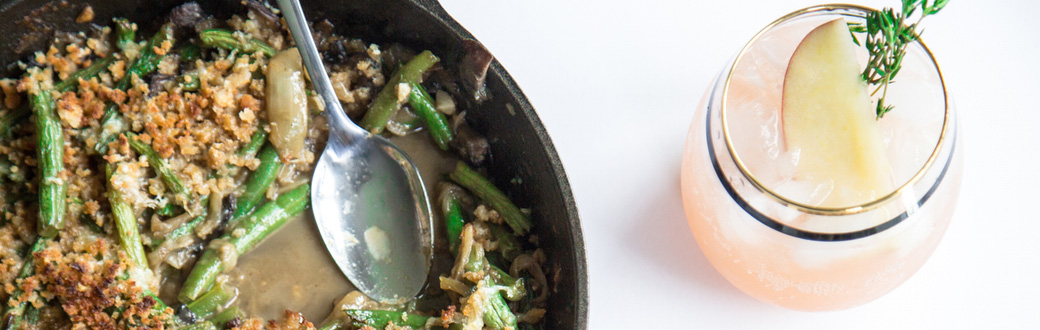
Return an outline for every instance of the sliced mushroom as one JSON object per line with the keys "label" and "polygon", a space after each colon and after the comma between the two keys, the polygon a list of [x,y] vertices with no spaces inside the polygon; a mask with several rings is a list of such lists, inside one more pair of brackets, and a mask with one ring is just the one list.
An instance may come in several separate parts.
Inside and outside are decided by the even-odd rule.
{"label": "sliced mushroom", "polygon": [[195,2],[188,2],[172,9],[169,15],[170,22],[171,22],[178,27],[193,27],[206,17],[201,7]]}
{"label": "sliced mushroom", "polygon": [[460,79],[474,100],[479,103],[491,98],[485,86],[487,71],[494,57],[483,45],[476,41],[471,39],[465,39],[463,43],[464,54],[459,67]]}
{"label": "sliced mushroom", "polygon": [[280,28],[279,17],[269,8],[263,4],[257,1],[250,0],[246,2],[246,6],[251,18],[259,22],[264,28],[275,29]]}
{"label": "sliced mushroom", "polygon": [[465,112],[462,112],[452,118],[452,128],[456,133],[455,138],[451,142],[451,147],[457,151],[464,159],[474,165],[478,165],[482,164],[489,154],[490,147],[487,139],[472,129],[465,121]]}

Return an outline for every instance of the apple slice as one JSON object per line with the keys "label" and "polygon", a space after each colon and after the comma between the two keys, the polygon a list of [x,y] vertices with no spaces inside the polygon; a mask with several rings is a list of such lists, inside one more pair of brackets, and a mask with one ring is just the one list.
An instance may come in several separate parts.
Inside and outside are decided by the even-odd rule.
{"label": "apple slice", "polygon": [[825,207],[846,207],[866,203],[892,191],[891,170],[866,83],[862,78],[850,32],[844,19],[837,19],[823,24],[813,30],[803,39],[794,52],[786,71],[783,89],[782,110],[782,125],[786,146],[790,150],[800,150],[796,178],[819,184],[833,183],[834,190],[818,205]]}

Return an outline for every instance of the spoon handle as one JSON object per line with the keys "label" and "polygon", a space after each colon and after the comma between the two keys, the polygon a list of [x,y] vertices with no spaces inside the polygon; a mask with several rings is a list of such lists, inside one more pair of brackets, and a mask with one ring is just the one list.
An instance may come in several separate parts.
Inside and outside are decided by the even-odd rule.
{"label": "spoon handle", "polygon": [[311,82],[317,93],[325,104],[325,112],[330,122],[330,130],[338,129],[349,135],[351,139],[366,136],[368,132],[350,120],[345,114],[333,89],[320,57],[309,28],[301,6],[298,0],[276,0],[286,21],[292,36],[298,48]]}

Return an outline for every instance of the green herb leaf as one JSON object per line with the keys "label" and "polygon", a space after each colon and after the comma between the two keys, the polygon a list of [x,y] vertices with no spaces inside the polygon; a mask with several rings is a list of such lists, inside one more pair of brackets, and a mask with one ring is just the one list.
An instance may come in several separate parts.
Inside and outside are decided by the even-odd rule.
{"label": "green herb leaf", "polygon": [[[869,53],[869,59],[867,65],[862,74],[863,79],[869,84],[877,86],[872,95],[882,90],[882,94],[878,100],[876,111],[877,119],[881,119],[884,115],[892,110],[894,106],[885,104],[885,98],[889,84],[893,82],[896,76],[901,69],[902,60],[906,53],[906,47],[921,37],[916,28],[924,18],[937,13],[948,4],[949,0],[902,0],[902,13],[897,13],[891,8],[868,12],[866,16],[866,24],[852,23],[848,24],[850,32],[853,36],[853,40],[857,45],[861,45],[855,34],[864,32],[866,36],[864,44]],[[906,19],[912,16],[920,7],[922,15],[912,24],[906,24]]]}

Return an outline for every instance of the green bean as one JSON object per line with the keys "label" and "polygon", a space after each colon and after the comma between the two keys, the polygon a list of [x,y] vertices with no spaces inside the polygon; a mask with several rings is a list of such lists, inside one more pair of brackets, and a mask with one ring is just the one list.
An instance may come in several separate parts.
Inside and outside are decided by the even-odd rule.
{"label": "green bean", "polygon": [[80,223],[84,225],[88,228],[95,233],[100,234],[107,234],[103,227],[95,222],[95,220],[89,215],[83,212],[80,216]]}
{"label": "green bean", "polygon": [[208,47],[214,47],[229,50],[237,50],[242,53],[250,53],[261,52],[269,57],[274,56],[277,50],[258,39],[247,36],[238,37],[231,31],[220,29],[209,29],[200,33],[199,37],[203,44]]}
{"label": "green bean", "polygon": [[64,153],[64,142],[61,124],[55,111],[55,102],[49,89],[44,89],[38,84],[39,91],[30,94],[31,106],[36,117],[36,130],[38,153],[38,166],[40,170],[38,234],[47,237],[54,237],[64,226],[66,187],[62,174],[64,167],[63,157]]}
{"label": "green bean", "polygon": [[[155,49],[161,48],[164,42],[174,43],[174,27],[172,23],[165,23],[160,29],[146,44],[139,55],[126,71],[125,75],[116,83],[116,89],[127,90],[130,86],[133,76],[143,77],[148,74],[154,72],[165,55],[156,54]],[[115,141],[117,137],[125,128],[125,124],[118,111],[119,105],[113,102],[107,102],[102,120],[102,131],[94,148],[99,153],[107,152],[109,143]]]}
{"label": "green bean", "polygon": [[103,154],[107,152],[110,143],[116,140],[118,133],[124,130],[124,124],[118,113],[119,105],[113,102],[108,102],[106,105],[101,127],[102,129],[94,148],[97,152]]}
{"label": "green bean", "polygon": [[36,324],[38,320],[39,311],[33,305],[26,302],[23,302],[14,307],[9,308],[4,314],[4,318],[0,324],[3,324],[3,330],[10,330],[33,329],[37,328]]}
{"label": "green bean", "polygon": [[462,194],[461,188],[451,183],[444,182],[439,185],[439,198],[442,215],[444,216],[449,247],[450,252],[454,255],[457,254],[459,245],[461,240],[460,236],[465,223],[461,204],[459,194]]}
{"label": "green bean", "polygon": [[29,106],[24,105],[9,111],[2,117],[0,117],[0,139],[5,139],[11,136],[14,127],[29,118],[32,113],[32,111]]}
{"label": "green bean", "polygon": [[189,43],[178,50],[179,58],[180,62],[185,63],[190,63],[194,62],[201,57],[201,49],[197,45],[193,43]]}
{"label": "green bean", "polygon": [[[207,208],[203,208],[203,213],[179,227],[170,232],[168,235],[154,239],[150,245],[151,248],[155,248],[167,241],[172,241],[193,232],[195,227],[196,227],[205,220],[207,215],[205,209]],[[201,205],[207,205],[204,201]]]}
{"label": "green bean", "polygon": [[513,301],[517,301],[526,297],[527,292],[525,282],[522,278],[515,278],[511,276],[506,272],[497,266],[492,265],[490,266],[492,278],[496,284],[506,287],[503,292],[508,300]]}
{"label": "green bean", "polygon": [[504,226],[497,224],[489,223],[489,227],[493,236],[495,237],[498,246],[498,250],[506,260],[510,261],[510,262],[522,253],[522,248],[516,236],[506,230]]}
{"label": "green bean", "polygon": [[[114,56],[109,56],[103,59],[95,61],[92,65],[78,71],[72,74],[54,86],[54,90],[60,93],[63,93],[75,89],[78,85],[79,79],[87,80],[96,76],[114,62]],[[12,110],[0,118],[0,138],[5,138],[9,137],[14,126],[23,122],[32,114],[31,108],[27,106],[23,106]]]}
{"label": "green bean", "polygon": [[117,41],[116,45],[120,50],[125,52],[135,43],[136,31],[134,24],[125,18],[113,18],[116,29]]}
{"label": "green bean", "polygon": [[266,144],[259,154],[260,164],[255,171],[251,173],[245,184],[245,190],[237,199],[236,208],[232,216],[232,221],[236,221],[254,210],[258,204],[263,201],[268,189],[277,177],[283,166],[280,158],[276,151],[270,144]]}
{"label": "green bean", "polygon": [[222,311],[213,316],[209,321],[213,323],[220,329],[224,329],[226,324],[231,321],[237,318],[241,319],[245,317],[245,313],[244,313],[236,306],[233,305],[226,308]]}
{"label": "green bean", "polygon": [[378,329],[383,329],[388,327],[388,325],[393,324],[399,327],[406,326],[416,329],[423,329],[430,318],[430,317],[403,312],[395,311],[369,310],[363,310],[352,309],[343,311],[353,320],[353,325],[358,328],[368,326]]}
{"label": "green bean", "polygon": [[[4,330],[22,329],[22,323],[31,324],[35,323],[36,310],[28,301],[24,301],[12,306],[9,302],[3,305],[9,307],[4,313],[0,323]],[[32,276],[35,271],[34,263],[35,253],[42,251],[51,239],[43,237],[38,237],[25,257],[23,264],[17,278],[22,279]],[[16,286],[9,299],[13,301],[20,299],[22,295],[26,294],[20,286]]]}
{"label": "green bean", "polygon": [[143,245],[139,233],[138,225],[135,214],[128,202],[124,200],[122,195],[114,186],[112,182],[114,170],[114,165],[106,162],[105,167],[106,177],[108,181],[108,199],[117,230],[120,246],[131,261],[133,267],[138,267],[145,268],[148,264]]}
{"label": "green bean", "polygon": [[464,163],[459,160],[454,171],[448,175],[452,180],[471,191],[481,199],[489,204],[496,211],[500,214],[504,220],[511,228],[515,235],[522,235],[529,231],[532,226],[528,218],[498,189],[488,180],[473,170]]}
{"label": "green bean", "polygon": [[166,186],[174,195],[176,200],[181,199],[177,202],[183,206],[187,204],[191,197],[191,193],[174,171],[170,167],[168,163],[149,145],[139,140],[136,134],[127,132],[126,136],[130,147],[137,153],[145,156],[148,160],[149,164],[160,177]]}
{"label": "green bean", "polygon": [[155,209],[155,214],[160,216],[167,217],[173,216],[176,208],[175,204],[167,202],[163,207]]}
{"label": "green bean", "polygon": [[382,132],[389,120],[396,112],[399,108],[396,89],[398,84],[402,83],[417,83],[421,82],[422,76],[432,66],[440,60],[429,51],[424,51],[414,57],[404,65],[397,70],[397,71],[378,94],[368,110],[360,122],[360,126],[374,134],[378,134]]}
{"label": "green bean", "polygon": [[[305,184],[279,196],[276,200],[263,205],[253,213],[235,223],[220,239],[224,240],[233,246],[237,255],[241,255],[251,250],[254,246],[286,223],[295,215],[303,211],[309,203],[310,189],[309,184]],[[218,254],[217,248],[211,246],[206,250],[196,263],[184,284],[178,298],[181,302],[188,303],[195,300],[212,286],[216,277],[220,274],[224,266]]]}
{"label": "green bean", "polygon": [[257,129],[253,134],[248,144],[237,152],[238,156],[245,157],[252,157],[256,155],[266,141],[269,134],[265,129],[266,123],[262,122],[258,124]]}
{"label": "green bean", "polygon": [[434,108],[432,98],[420,84],[414,82],[410,84],[411,90],[409,97],[409,103],[413,109],[417,111],[424,119],[428,130],[434,141],[441,150],[448,150],[449,144],[453,138],[453,133],[448,125],[446,116]]}
{"label": "green bean", "polygon": [[183,303],[190,302],[196,299],[212,285],[215,279],[223,270],[223,264],[217,252],[212,249],[207,248],[201,257],[199,258],[185,282],[178,296],[178,300]]}
{"label": "green bean", "polygon": [[171,43],[175,42],[174,35],[174,27],[172,23],[166,23],[160,27],[159,31],[152,37],[142,50],[140,55],[129,68],[122,80],[129,81],[129,77],[135,75],[142,77],[157,70],[159,64],[166,54],[160,55],[154,50],[163,48],[163,43],[167,42]]}
{"label": "green bean", "polygon": [[[255,157],[261,148],[265,143],[269,134],[267,130],[265,130],[266,122],[262,121],[258,123],[257,128],[251,136],[250,141],[242,148],[235,153],[242,158],[248,158]],[[241,171],[240,167],[228,164],[228,176],[235,176]]]}
{"label": "green bean", "polygon": [[232,303],[237,296],[237,290],[231,289],[229,290],[222,285],[217,285],[211,290],[203,295],[198,299],[187,304],[186,306],[198,319],[206,320],[217,313],[220,310]]}
{"label": "green bean", "polygon": [[[92,65],[78,71],[72,74],[54,86],[54,90],[60,93],[63,93],[75,89],[78,85],[79,79],[89,79],[96,76],[114,62],[114,56],[109,56],[103,59],[95,61]],[[0,117],[0,138],[5,138],[10,136],[11,130],[14,126],[29,118],[32,112],[28,106],[23,106],[12,110],[2,117]]]}
{"label": "green bean", "polygon": [[485,252],[481,244],[474,244],[470,252],[467,262],[464,266],[464,270],[467,272],[480,272],[484,270],[489,264],[485,256]]}
{"label": "green bean", "polygon": [[486,327],[497,330],[508,329],[517,329],[517,318],[510,310],[505,300],[500,293],[494,291],[488,298],[483,315],[483,319]]}
{"label": "green bean", "polygon": [[79,79],[88,80],[99,75],[103,71],[107,69],[115,60],[114,56],[109,56],[95,61],[91,65],[76,72],[70,75],[65,79],[55,85],[55,90],[60,93],[70,91],[78,87]]}

